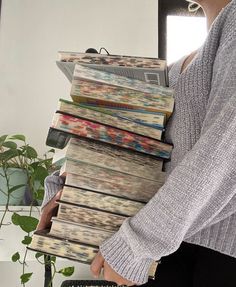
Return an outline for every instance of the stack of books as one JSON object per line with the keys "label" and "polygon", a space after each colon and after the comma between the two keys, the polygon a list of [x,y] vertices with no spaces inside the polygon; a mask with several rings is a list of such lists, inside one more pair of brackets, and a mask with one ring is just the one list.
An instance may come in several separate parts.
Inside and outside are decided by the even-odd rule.
{"label": "stack of books", "polygon": [[[77,53],[73,54],[64,52],[58,65],[65,73],[68,62],[73,72],[71,92],[72,101],[60,99],[47,138],[47,145],[61,149],[54,154],[54,164],[60,168],[60,176],[65,177],[65,183],[59,205],[57,216],[53,218],[50,230],[38,231],[34,233],[30,249],[67,258],[85,263],[91,263],[101,243],[117,231],[125,219],[136,214],[153,196],[164,183],[165,175],[163,168],[163,161],[170,159],[172,146],[163,141],[163,136],[166,123],[172,112],[174,105],[173,90],[167,87],[165,61],[157,59]],[[158,79],[158,83],[153,80]]]}

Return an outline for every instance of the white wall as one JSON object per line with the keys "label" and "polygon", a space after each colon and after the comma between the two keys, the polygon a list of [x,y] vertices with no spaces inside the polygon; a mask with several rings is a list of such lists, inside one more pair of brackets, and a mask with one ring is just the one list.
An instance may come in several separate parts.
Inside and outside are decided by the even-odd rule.
{"label": "white wall", "polygon": [[58,50],[77,51],[83,52],[89,47],[99,48],[104,46],[111,54],[120,54],[157,57],[157,34],[158,0],[47,0],[2,0],[2,6],[0,34],[0,134],[7,134],[22,133],[26,135],[30,143],[36,147],[42,153],[46,151],[45,141],[48,129],[59,98],[69,99],[70,85],[66,78],[57,68],[55,63]]}
{"label": "white wall", "polygon": [[[68,81],[56,67],[57,50],[84,51],[89,47],[99,48],[104,46],[111,54],[119,54],[157,57],[157,30],[158,0],[152,0],[11,0],[2,0],[2,8],[0,30],[0,135],[7,134],[22,133],[26,135],[30,143],[38,149],[41,154],[46,151],[45,141],[48,129],[59,98],[69,99],[70,85]],[[1,286],[9,286],[20,287],[19,277],[21,270],[16,264],[8,261],[0,253],[0,268]],[[43,287],[43,269],[38,263],[30,261],[29,271],[32,266],[34,272],[34,276],[31,282],[25,286]],[[76,272],[73,278],[85,279],[90,277],[88,266],[71,262],[66,263],[60,262],[60,265],[76,265]],[[58,286],[63,279],[59,276],[54,286]],[[9,234],[12,238],[19,238],[19,234]],[[0,239],[3,238],[2,234],[0,232]],[[1,239],[0,244],[4,244]]]}

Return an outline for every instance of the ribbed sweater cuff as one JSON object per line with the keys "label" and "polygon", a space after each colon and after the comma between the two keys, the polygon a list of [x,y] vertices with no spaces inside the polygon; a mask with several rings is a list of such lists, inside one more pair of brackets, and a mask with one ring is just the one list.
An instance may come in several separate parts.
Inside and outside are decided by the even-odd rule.
{"label": "ribbed sweater cuff", "polygon": [[153,261],[150,259],[135,258],[135,257],[131,249],[119,234],[119,231],[107,240],[100,246],[100,250],[103,256],[109,265],[120,275],[124,278],[137,284],[145,284],[148,280],[148,275],[150,267]]}

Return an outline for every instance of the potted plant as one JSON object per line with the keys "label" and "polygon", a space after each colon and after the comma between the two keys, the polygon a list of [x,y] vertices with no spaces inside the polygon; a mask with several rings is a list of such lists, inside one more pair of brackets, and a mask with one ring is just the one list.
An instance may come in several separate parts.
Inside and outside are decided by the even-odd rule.
{"label": "potted plant", "polygon": [[[25,287],[25,283],[29,281],[33,273],[34,272],[26,273],[28,245],[31,243],[32,238],[31,237],[33,231],[35,231],[39,220],[32,215],[32,207],[40,204],[43,198],[44,192],[44,179],[53,171],[52,162],[52,156],[49,155],[55,150],[49,150],[41,159],[39,156],[35,148],[28,144],[24,135],[18,135],[4,135],[0,136],[0,205],[3,206],[3,212],[0,219],[0,230],[5,225],[4,220],[7,212],[12,212],[11,221],[11,223],[20,228],[25,232],[25,236],[21,242],[24,246],[25,253],[20,255],[20,252],[15,252],[12,256],[12,261],[20,263],[22,267],[21,283]],[[46,260],[41,260],[43,254],[36,252],[35,257],[39,263],[53,266],[53,270],[52,279],[57,272],[67,276],[73,275],[74,267],[68,267],[57,271],[55,266],[56,256],[51,257],[45,256]],[[9,208],[13,205],[29,205],[29,211],[28,215],[21,215],[17,212],[13,212]],[[48,286],[52,286],[52,281],[51,279]]]}

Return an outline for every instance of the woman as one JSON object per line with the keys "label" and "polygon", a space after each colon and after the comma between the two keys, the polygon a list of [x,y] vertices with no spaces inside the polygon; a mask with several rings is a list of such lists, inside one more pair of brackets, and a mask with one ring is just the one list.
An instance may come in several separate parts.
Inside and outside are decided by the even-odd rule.
{"label": "woman", "polygon": [[[171,87],[175,89],[175,111],[167,126],[166,139],[174,145],[171,163],[167,166],[168,178],[163,186],[143,209],[134,216],[125,221],[118,232],[100,246],[100,251],[91,265],[92,274],[97,277],[103,268],[104,279],[114,281],[120,285],[130,285],[146,283],[148,279],[148,272],[151,262],[161,260],[161,264],[157,268],[156,279],[147,284],[159,287],[183,287],[222,286],[227,287],[236,286],[236,128],[236,0],[200,0],[195,2],[203,8],[208,22],[209,34],[203,46],[196,52],[173,65],[169,75]],[[41,226],[50,218],[52,207],[56,206],[54,198],[43,210]],[[49,191],[52,185],[48,182],[46,187]]]}

